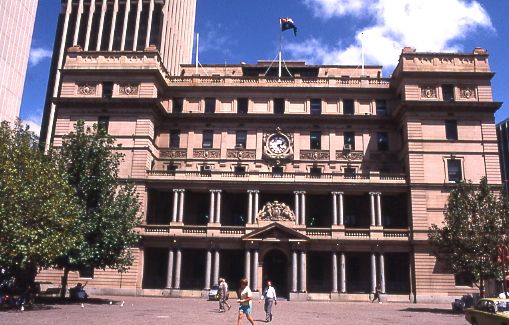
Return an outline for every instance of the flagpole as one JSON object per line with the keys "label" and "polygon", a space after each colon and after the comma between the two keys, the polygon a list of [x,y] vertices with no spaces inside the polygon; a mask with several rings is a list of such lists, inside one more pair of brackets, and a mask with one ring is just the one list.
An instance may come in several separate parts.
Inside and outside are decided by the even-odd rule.
{"label": "flagpole", "polygon": [[278,73],[278,77],[281,78],[282,74],[282,21],[280,17],[280,26],[279,31],[280,29],[279,46],[279,54],[278,52],[279,60]]}
{"label": "flagpole", "polygon": [[195,63],[195,74],[198,74],[199,64],[199,33],[197,33],[196,36],[196,51],[195,56],[196,54]]}
{"label": "flagpole", "polygon": [[361,33],[361,52],[362,70],[362,76],[366,75],[365,74],[365,65],[364,48],[364,35],[365,34]]}

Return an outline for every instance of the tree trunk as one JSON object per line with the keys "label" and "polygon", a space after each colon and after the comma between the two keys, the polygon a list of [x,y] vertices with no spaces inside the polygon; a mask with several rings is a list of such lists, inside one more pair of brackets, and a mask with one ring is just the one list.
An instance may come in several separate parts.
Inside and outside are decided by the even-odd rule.
{"label": "tree trunk", "polygon": [[61,285],[60,298],[63,299],[65,298],[67,288],[68,280],[69,269],[68,267],[64,267],[64,273],[62,277],[61,278]]}
{"label": "tree trunk", "polygon": [[480,278],[480,298],[484,298],[485,296],[484,284],[484,280],[482,276]]}

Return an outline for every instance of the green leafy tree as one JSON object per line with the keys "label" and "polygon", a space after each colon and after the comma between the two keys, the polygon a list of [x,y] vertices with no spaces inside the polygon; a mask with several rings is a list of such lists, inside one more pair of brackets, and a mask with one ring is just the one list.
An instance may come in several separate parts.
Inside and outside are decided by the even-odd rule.
{"label": "green leafy tree", "polygon": [[28,282],[33,282],[38,269],[51,266],[56,257],[64,253],[81,240],[81,234],[74,221],[80,210],[74,195],[74,189],[68,184],[65,172],[55,163],[52,157],[44,155],[39,149],[35,135],[17,121],[13,128],[6,122],[2,122],[0,126],[0,266],[14,272],[18,280],[22,279]]}
{"label": "green leafy tree", "polygon": [[140,205],[133,185],[118,180],[119,164],[122,157],[114,143],[114,139],[96,125],[91,128],[85,126],[83,121],[79,121],[76,125],[75,130],[64,137],[62,145],[58,150],[62,166],[67,172],[68,181],[75,190],[82,211],[77,221],[83,231],[84,240],[57,259],[57,265],[64,270],[61,296],[65,294],[67,279],[69,271],[77,271],[84,267],[89,267],[102,269],[111,268],[124,272],[132,265],[133,258],[129,249],[138,243],[139,237],[135,230],[140,222],[138,215]]}
{"label": "green leafy tree", "polygon": [[444,216],[444,222],[441,228],[434,224],[429,229],[428,236],[431,244],[437,254],[438,258],[444,259],[448,267],[455,273],[464,273],[470,275],[480,290],[480,294],[484,296],[484,281],[491,278],[501,278],[500,265],[496,262],[497,246],[509,244],[507,233],[509,226],[509,211],[507,202],[505,198],[492,190],[484,176],[479,185],[475,185],[470,182],[457,183],[450,193]]}

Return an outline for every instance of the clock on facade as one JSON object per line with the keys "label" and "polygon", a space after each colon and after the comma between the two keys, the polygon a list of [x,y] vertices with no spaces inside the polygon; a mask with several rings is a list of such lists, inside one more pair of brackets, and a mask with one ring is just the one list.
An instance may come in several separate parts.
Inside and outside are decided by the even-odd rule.
{"label": "clock on facade", "polygon": [[288,160],[293,158],[293,135],[282,132],[280,128],[277,128],[275,132],[268,132],[264,134],[263,143],[263,156],[272,164],[278,165],[284,160]]}

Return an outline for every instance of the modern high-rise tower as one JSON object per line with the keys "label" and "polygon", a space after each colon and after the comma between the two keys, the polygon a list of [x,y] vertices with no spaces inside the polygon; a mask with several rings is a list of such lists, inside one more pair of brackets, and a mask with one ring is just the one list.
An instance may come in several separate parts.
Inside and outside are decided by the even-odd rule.
{"label": "modern high-rise tower", "polygon": [[6,120],[13,123],[19,114],[20,107],[31,42],[37,7],[37,0],[10,0],[10,1],[0,1],[0,121]]}
{"label": "modern high-rise tower", "polygon": [[52,139],[55,111],[56,106],[53,99],[58,96],[61,86],[61,74],[60,70],[64,65],[65,54],[71,47],[73,51],[98,52],[123,52],[127,55],[131,52],[142,52],[155,47],[161,56],[161,60],[170,75],[179,75],[180,65],[191,63],[196,6],[196,0],[61,0],[62,8],[58,23],[57,34],[54,46],[52,66],[49,79],[45,109],[41,129],[41,140],[48,149]]}

